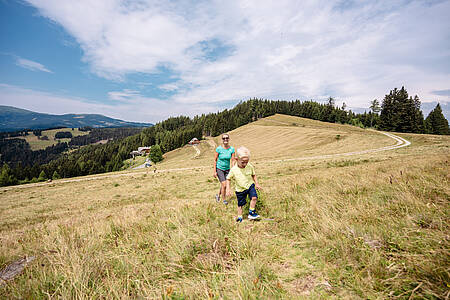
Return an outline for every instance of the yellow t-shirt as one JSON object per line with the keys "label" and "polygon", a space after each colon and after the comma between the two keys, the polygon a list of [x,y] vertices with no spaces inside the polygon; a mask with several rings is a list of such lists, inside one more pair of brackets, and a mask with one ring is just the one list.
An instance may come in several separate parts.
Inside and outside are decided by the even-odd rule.
{"label": "yellow t-shirt", "polygon": [[237,192],[241,192],[249,188],[254,182],[252,176],[253,175],[255,175],[255,171],[253,166],[249,163],[248,163],[245,168],[240,168],[237,164],[231,168],[231,169],[227,177],[227,179],[228,179],[235,182],[235,189]]}

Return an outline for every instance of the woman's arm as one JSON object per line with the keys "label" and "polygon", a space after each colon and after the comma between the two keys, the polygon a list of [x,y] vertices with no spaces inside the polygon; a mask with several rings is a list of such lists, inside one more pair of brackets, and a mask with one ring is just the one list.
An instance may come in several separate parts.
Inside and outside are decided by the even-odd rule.
{"label": "woman's arm", "polygon": [[217,162],[219,154],[218,152],[215,152],[215,156],[214,171],[214,175],[212,176],[217,177]]}
{"label": "woman's arm", "polygon": [[233,167],[236,163],[235,153],[232,153],[231,158],[231,167]]}

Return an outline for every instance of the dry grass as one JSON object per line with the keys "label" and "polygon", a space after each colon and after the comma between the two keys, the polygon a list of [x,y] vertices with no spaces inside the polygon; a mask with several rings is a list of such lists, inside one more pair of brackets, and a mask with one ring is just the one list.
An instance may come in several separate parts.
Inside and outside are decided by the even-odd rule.
{"label": "dry grass", "polygon": [[42,131],[42,137],[47,136],[50,140],[42,140],[38,139],[38,137],[31,133],[27,136],[22,137],[18,137],[26,140],[29,144],[32,150],[39,150],[44,149],[49,146],[55,145],[59,142],[69,142],[70,140],[69,138],[59,139],[55,139],[55,133],[62,131],[66,131],[71,132],[73,137],[87,134],[90,132],[81,131],[77,128],[72,129],[70,128],[63,128],[59,129],[46,130]]}
{"label": "dry grass", "polygon": [[[325,154],[347,153],[357,150],[364,150],[383,147],[396,144],[391,138],[376,132],[362,129],[352,126],[326,123],[302,118],[277,114],[267,118],[262,119],[229,132],[230,138],[230,144],[236,148],[243,145],[250,149],[253,161],[261,161],[313,156]],[[164,155],[165,159],[159,166],[161,169],[186,167],[213,166],[214,145],[221,145],[221,135],[208,141],[202,141],[200,145],[201,154],[197,159],[192,159],[196,153],[192,146],[187,145]],[[335,138],[339,134],[339,140]]]}
{"label": "dry grass", "polygon": [[[204,142],[202,157],[194,159],[195,150],[188,147],[169,153],[159,169],[204,164],[206,168],[156,173],[140,171],[130,176],[66,183],[56,181],[48,186],[3,190],[0,195],[0,268],[25,255],[37,255],[35,261],[15,280],[0,288],[0,298],[116,298],[211,299],[338,298],[400,298],[448,298],[449,267],[449,158],[450,137],[426,135],[401,135],[414,143],[407,148],[339,159],[278,162],[267,162],[265,158],[283,157],[283,149],[277,146],[289,135],[289,128],[305,137],[309,128],[322,134],[324,140],[316,143],[320,153],[325,155],[327,143],[331,153],[338,153],[348,140],[359,140],[358,144],[364,150],[378,139],[370,133],[364,142],[366,131],[331,126],[329,136],[324,123],[309,121],[302,126],[270,125],[262,120],[231,132],[232,142],[241,141],[250,148],[263,188],[257,208],[264,217],[275,219],[270,221],[234,223],[235,200],[228,206],[215,203],[213,197],[218,185],[212,177],[212,146]],[[276,127],[284,131],[268,149],[259,135],[241,136],[251,131],[258,132],[261,127],[268,127],[265,132],[276,132]],[[296,156],[306,155],[305,143],[298,140],[290,151]],[[348,138],[329,143],[337,131]],[[377,146],[393,143],[381,134]],[[308,139],[313,144],[315,139],[311,135]]]}

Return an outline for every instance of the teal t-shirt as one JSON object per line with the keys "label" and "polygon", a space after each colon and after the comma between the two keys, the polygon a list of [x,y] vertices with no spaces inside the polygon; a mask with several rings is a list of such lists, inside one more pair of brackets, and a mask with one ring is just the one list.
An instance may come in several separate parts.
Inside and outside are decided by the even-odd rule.
{"label": "teal t-shirt", "polygon": [[219,154],[216,166],[218,170],[219,169],[225,171],[230,169],[230,162],[232,155],[235,151],[234,147],[231,147],[231,145],[228,149],[224,149],[222,146],[218,146],[215,151]]}

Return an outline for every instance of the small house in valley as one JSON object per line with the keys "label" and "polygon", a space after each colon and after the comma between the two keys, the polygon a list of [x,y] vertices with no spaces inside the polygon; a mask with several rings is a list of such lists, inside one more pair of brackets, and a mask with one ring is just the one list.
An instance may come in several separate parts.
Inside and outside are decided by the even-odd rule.
{"label": "small house in valley", "polygon": [[151,147],[138,147],[138,150],[131,151],[130,154],[133,158],[133,160],[135,156],[144,156],[149,154],[150,152]]}
{"label": "small house in valley", "polygon": [[150,152],[151,147],[138,147],[138,150],[136,150],[142,154],[140,155],[148,155]]}
{"label": "small house in valley", "polygon": [[141,153],[138,151],[131,151],[130,154],[134,160],[135,156],[141,156]]}
{"label": "small house in valley", "polygon": [[198,144],[201,142],[196,138],[195,137],[187,144],[192,145]]}

